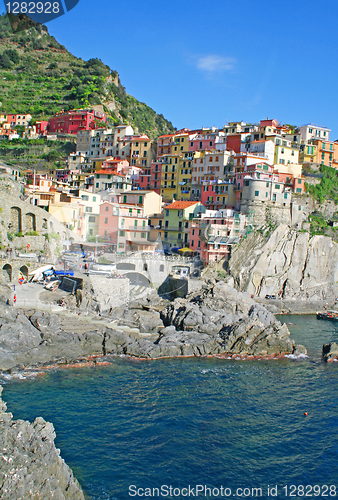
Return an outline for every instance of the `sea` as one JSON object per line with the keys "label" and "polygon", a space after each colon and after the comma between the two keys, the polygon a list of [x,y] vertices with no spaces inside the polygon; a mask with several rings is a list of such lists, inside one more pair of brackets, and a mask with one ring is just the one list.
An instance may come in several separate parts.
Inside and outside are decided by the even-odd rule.
{"label": "sea", "polygon": [[54,424],[57,436],[55,442],[63,458],[72,469],[88,498],[94,500],[120,500],[134,498],[300,498],[309,497],[330,498],[338,496],[338,363],[324,363],[321,358],[322,344],[338,340],[338,324],[308,316],[289,315],[279,318],[288,324],[293,339],[307,347],[308,357],[253,361],[194,358],[143,361],[115,356],[107,366],[50,371],[34,379],[4,379],[3,398],[15,419],[34,420],[38,415]]}

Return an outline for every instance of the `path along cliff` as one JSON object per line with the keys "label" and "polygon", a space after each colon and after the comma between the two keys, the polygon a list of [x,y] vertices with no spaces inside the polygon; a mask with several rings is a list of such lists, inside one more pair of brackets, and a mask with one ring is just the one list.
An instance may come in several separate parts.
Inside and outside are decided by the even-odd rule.
{"label": "path along cliff", "polygon": [[334,301],[338,294],[338,244],[329,237],[316,235],[311,237],[308,231],[297,231],[282,223],[273,231],[268,234],[263,231],[253,231],[234,248],[229,262],[228,271],[234,279],[237,288],[250,294],[263,298],[267,295],[275,295],[286,300],[301,301],[317,301],[321,300]]}

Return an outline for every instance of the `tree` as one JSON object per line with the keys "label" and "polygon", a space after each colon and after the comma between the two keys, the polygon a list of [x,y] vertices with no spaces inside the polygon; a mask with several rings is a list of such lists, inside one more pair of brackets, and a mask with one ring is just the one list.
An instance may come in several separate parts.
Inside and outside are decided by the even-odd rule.
{"label": "tree", "polygon": [[0,55],[0,68],[7,69],[11,68],[12,64],[11,60],[10,59],[7,55],[3,53],[4,54]]}

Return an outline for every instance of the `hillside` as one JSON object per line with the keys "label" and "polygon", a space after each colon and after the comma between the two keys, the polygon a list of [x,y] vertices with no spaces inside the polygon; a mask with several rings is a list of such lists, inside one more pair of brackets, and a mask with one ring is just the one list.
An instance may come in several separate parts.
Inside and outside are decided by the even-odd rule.
{"label": "hillside", "polygon": [[144,103],[127,94],[125,89],[121,83],[117,72],[96,58],[85,61],[72,55],[64,46],[58,43],[54,37],[49,35],[47,27],[30,21],[31,27],[24,31],[13,33],[7,16],[3,15],[0,18],[0,89],[1,113],[29,113],[36,118],[47,119],[58,111],[97,105],[102,105],[112,124],[129,123],[138,128],[139,133],[147,133],[152,138],[175,130],[171,123]]}

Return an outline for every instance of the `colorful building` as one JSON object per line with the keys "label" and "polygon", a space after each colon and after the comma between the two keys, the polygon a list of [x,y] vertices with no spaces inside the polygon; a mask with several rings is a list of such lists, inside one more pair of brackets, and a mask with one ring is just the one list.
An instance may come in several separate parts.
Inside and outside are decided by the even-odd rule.
{"label": "colorful building", "polygon": [[204,213],[206,209],[200,202],[192,201],[176,201],[164,207],[163,229],[164,233],[163,238],[163,247],[166,249],[188,247],[190,242],[190,232],[191,222],[197,214]]}
{"label": "colorful building", "polygon": [[78,110],[73,110],[66,112],[62,111],[48,120],[48,132],[51,134],[76,134],[82,130],[93,130],[100,126],[104,125],[106,122],[106,117],[105,113],[93,110],[84,110],[80,109]]}

